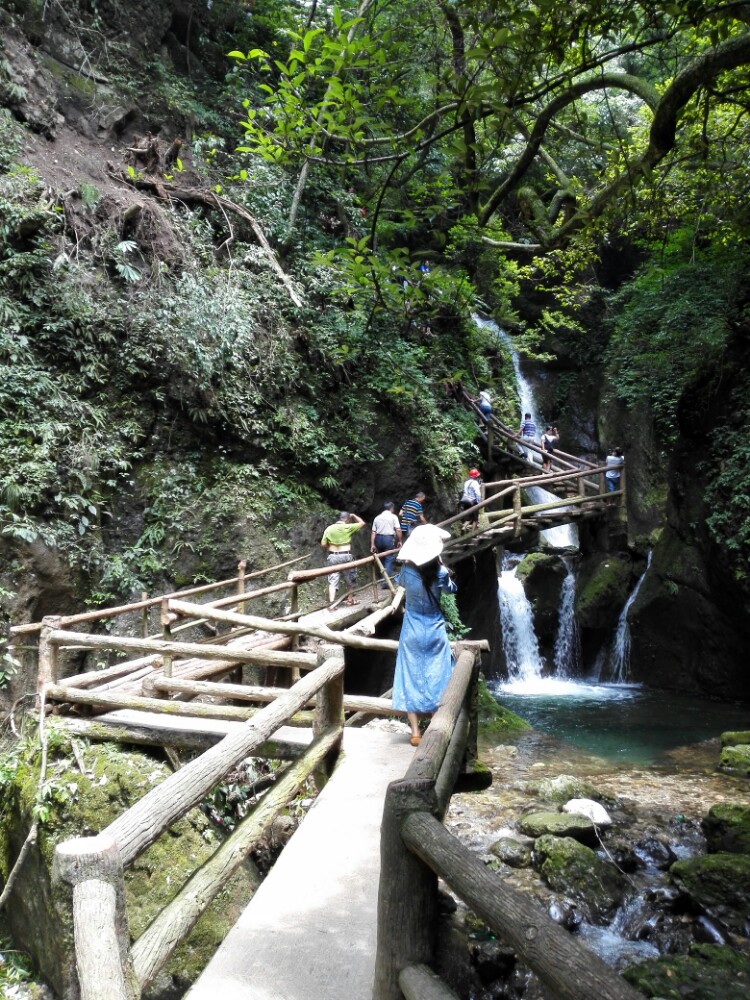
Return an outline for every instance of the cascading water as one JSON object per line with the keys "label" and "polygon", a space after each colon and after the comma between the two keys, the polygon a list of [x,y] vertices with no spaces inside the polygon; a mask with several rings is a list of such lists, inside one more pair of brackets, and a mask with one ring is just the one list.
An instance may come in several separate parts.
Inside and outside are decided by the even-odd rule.
{"label": "cascading water", "polygon": [[503,648],[509,680],[521,685],[540,679],[544,666],[540,654],[537,639],[534,631],[532,607],[526,596],[522,583],[516,576],[516,567],[520,559],[506,554],[503,558],[501,572],[498,579],[498,594]]}
{"label": "cascading water", "polygon": [[609,659],[608,670],[613,682],[620,683],[626,682],[629,674],[631,638],[628,614],[637,596],[643,581],[651,563],[651,551],[649,551],[646,568],[628,598],[619,617]]}
{"label": "cascading water", "polygon": [[576,587],[576,578],[574,566],[572,560],[564,560],[566,568],[566,576],[562,586],[558,626],[554,650],[554,666],[556,678],[566,678],[575,675],[580,664],[580,638],[574,611]]}
{"label": "cascading water", "polygon": [[[532,386],[522,372],[518,353],[509,335],[492,320],[486,320],[474,315],[474,321],[479,326],[490,330],[505,345],[511,356],[519,393],[522,414],[529,413],[540,431],[540,423],[537,414]],[[555,549],[578,549],[578,530],[575,524],[557,526],[540,532],[541,538],[547,547]],[[541,487],[530,487],[525,490],[532,504],[540,504],[556,500],[555,495]]]}

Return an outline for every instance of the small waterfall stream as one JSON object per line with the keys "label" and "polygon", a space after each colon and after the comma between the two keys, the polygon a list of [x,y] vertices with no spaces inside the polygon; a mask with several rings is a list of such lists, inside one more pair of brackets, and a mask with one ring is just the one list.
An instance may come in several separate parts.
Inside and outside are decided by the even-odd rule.
{"label": "small waterfall stream", "polygon": [[631,638],[628,616],[630,609],[636,598],[651,563],[652,552],[649,550],[646,568],[637,581],[622,610],[617,623],[608,665],[608,672],[613,682],[618,683],[626,682],[629,674]]}
{"label": "small waterfall stream", "polygon": [[498,580],[498,594],[503,647],[510,682],[522,686],[541,678],[544,664],[541,658],[537,639],[533,626],[533,614],[531,605],[526,596],[522,583],[516,576],[516,569],[520,558],[504,554],[501,571]]}
{"label": "small waterfall stream", "polygon": [[554,651],[554,665],[555,675],[559,678],[567,678],[575,675],[580,665],[580,637],[574,611],[576,587],[576,578],[573,560],[565,559],[566,575],[562,588],[559,615],[558,627]]}
{"label": "small waterfall stream", "polygon": [[[522,372],[519,355],[510,336],[492,320],[486,320],[474,315],[474,321],[478,326],[488,329],[503,343],[510,353],[516,378],[520,399],[521,415],[530,412],[540,437],[543,429],[537,411],[533,388]],[[561,525],[541,531],[540,535],[547,547],[555,549],[578,549],[578,530],[575,524]],[[553,494],[541,487],[530,487],[526,491],[532,504],[550,502],[556,498]],[[539,470],[541,475],[541,464]]]}

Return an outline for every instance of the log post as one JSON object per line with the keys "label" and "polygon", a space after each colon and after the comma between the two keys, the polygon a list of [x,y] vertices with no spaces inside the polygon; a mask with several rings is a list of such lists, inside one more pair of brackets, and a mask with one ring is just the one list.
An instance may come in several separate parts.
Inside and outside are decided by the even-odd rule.
{"label": "log post", "polygon": [[[245,593],[245,573],[247,564],[245,560],[239,560],[237,568],[238,573],[237,584],[237,594],[241,595]],[[244,602],[240,602],[237,607],[237,609],[240,614],[244,614],[245,608]]]}
{"label": "log post", "polygon": [[406,968],[400,973],[399,981],[404,997],[408,1000],[458,1000],[457,996],[440,977],[425,965],[414,965]]}
{"label": "log post", "polygon": [[[162,637],[164,641],[170,641],[172,637],[171,630],[171,617],[169,609],[169,603],[167,599],[163,599],[161,603],[161,615]],[[162,658],[163,672],[165,677],[172,677],[172,672],[173,659],[171,654],[163,653]]]}
{"label": "log post", "polygon": [[[373,557],[374,561],[378,568],[391,594],[395,596],[396,589],[390,577],[386,572],[383,564],[377,553],[373,553]],[[376,591],[375,598],[377,600],[378,595]]]}
{"label": "log post", "polygon": [[487,426],[487,455],[488,461],[492,462],[494,443],[494,437],[492,424],[488,421]]}
{"label": "log post", "polygon": [[[291,619],[296,622],[299,614],[299,584],[294,584],[291,589],[290,600],[290,616],[295,616]],[[298,651],[300,635],[296,633],[291,637],[290,648],[293,651]],[[293,667],[291,673],[291,683],[294,684],[299,680],[301,676],[299,668]]]}
{"label": "log post", "polygon": [[406,966],[432,962],[436,936],[437,906],[437,877],[407,849],[402,838],[402,824],[410,814],[424,812],[433,816],[437,808],[433,781],[426,779],[404,779],[390,783],[386,795],[381,833],[381,870],[378,901],[377,936],[373,1000],[403,1000],[399,985],[399,974]]}
{"label": "log post", "polygon": [[514,538],[519,537],[521,532],[521,513],[522,507],[520,486],[514,490],[513,497],[514,527],[513,528]]}
{"label": "log post", "polygon": [[[144,638],[148,636],[150,632],[150,606],[146,605],[141,609],[141,627],[142,635]],[[148,601],[148,594],[146,591],[142,591],[141,596],[141,601],[145,603]]]}
{"label": "log post", "polygon": [[38,652],[37,694],[40,694],[44,685],[56,683],[58,673],[57,664],[58,648],[50,640],[51,634],[59,628],[60,616],[44,616],[40,634]]}
{"label": "log post", "polygon": [[[466,702],[469,718],[469,728],[466,745],[464,761],[465,769],[469,769],[478,758],[478,734],[479,726],[478,689],[481,659],[481,655],[477,649],[474,658],[470,683],[468,689]],[[463,651],[460,642],[455,649],[455,656],[456,662]]]}
{"label": "log post", "polygon": [[[313,734],[315,738],[331,727],[339,728],[340,736],[316,771],[314,777],[317,788],[320,792],[331,776],[341,750],[343,734],[344,716],[344,671],[342,670],[319,690],[316,696],[313,725]],[[344,660],[343,652],[339,646],[323,646],[318,653],[319,665],[331,659]]]}
{"label": "log post", "polygon": [[85,1000],[139,1000],[141,994],[132,965],[125,902],[122,859],[115,839],[105,834],[94,837],[74,838],[55,847],[52,875],[61,940],[66,954],[61,974],[64,997]]}
{"label": "log post", "polygon": [[378,601],[378,566],[374,557],[372,564],[371,565],[371,574],[372,596],[373,603]]}

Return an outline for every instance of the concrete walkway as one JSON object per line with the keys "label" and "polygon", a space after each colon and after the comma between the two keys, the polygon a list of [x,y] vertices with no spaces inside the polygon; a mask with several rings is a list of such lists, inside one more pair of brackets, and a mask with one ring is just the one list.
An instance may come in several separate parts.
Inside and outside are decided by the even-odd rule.
{"label": "concrete walkway", "polygon": [[377,901],[380,865],[380,829],[386,785],[404,775],[414,752],[408,741],[408,734],[366,728],[344,730],[344,755],[331,779],[284,850],[280,858],[185,1000],[371,1000],[375,958]]}

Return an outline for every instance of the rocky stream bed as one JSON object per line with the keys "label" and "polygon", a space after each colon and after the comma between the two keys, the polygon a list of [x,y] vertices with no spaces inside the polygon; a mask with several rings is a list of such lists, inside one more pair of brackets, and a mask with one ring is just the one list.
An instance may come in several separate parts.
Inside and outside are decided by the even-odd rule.
{"label": "rocky stream bed", "polygon": [[[484,746],[481,757],[493,772],[493,785],[485,791],[454,796],[447,819],[448,828],[479,853],[507,884],[530,894],[549,915],[583,940],[648,997],[736,1000],[750,996],[750,815],[747,778],[718,772],[719,742],[715,740],[672,750],[652,766],[617,763],[585,753],[535,729],[510,742]],[[477,1000],[531,1000],[552,997],[507,946],[460,903],[449,919],[454,931],[468,933],[470,960],[454,969],[454,989]],[[604,807],[612,825],[578,821],[561,811],[568,799],[591,799]]]}

